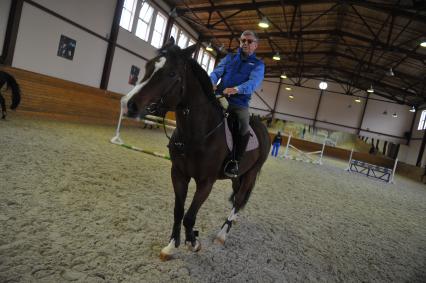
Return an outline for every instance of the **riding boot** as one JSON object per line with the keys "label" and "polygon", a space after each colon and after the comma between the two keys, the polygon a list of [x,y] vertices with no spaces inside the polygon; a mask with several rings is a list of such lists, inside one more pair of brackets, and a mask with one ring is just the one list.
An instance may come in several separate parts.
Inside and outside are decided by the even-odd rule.
{"label": "riding boot", "polygon": [[237,139],[235,143],[235,156],[233,160],[231,160],[226,164],[224,172],[226,176],[233,178],[234,178],[238,177],[239,169],[239,163],[241,160],[246,150],[247,145],[250,137],[250,133],[248,132],[247,134],[243,135],[238,135]]}

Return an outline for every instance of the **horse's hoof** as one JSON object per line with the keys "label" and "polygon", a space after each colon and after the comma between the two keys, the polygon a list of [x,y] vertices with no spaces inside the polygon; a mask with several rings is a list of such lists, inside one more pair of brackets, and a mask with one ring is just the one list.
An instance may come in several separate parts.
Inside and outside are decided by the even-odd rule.
{"label": "horse's hoof", "polygon": [[193,252],[197,252],[201,250],[201,243],[197,240],[195,240],[195,245],[193,246],[191,242],[186,242],[186,244],[189,250]]}
{"label": "horse's hoof", "polygon": [[160,254],[160,258],[162,261],[166,261],[172,259],[172,256],[177,252],[177,248],[175,246],[175,240],[173,239],[172,238],[168,245],[161,250]]}
{"label": "horse's hoof", "polygon": [[222,245],[222,247],[225,243],[225,239],[220,237],[216,237],[213,242],[218,245]]}
{"label": "horse's hoof", "polygon": [[171,260],[172,258],[172,254],[168,254],[163,252],[162,250],[160,253],[160,260],[164,262],[165,261]]}

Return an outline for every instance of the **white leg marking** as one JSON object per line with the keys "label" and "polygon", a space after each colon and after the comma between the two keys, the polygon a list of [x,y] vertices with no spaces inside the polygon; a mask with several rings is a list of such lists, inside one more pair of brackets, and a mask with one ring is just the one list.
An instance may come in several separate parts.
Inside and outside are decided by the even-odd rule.
{"label": "white leg marking", "polygon": [[[224,244],[224,243],[226,239],[227,234],[228,224],[225,224],[222,228],[220,232],[217,234],[216,239],[218,243]],[[231,211],[231,214],[227,217],[228,221],[233,221],[237,218],[237,214],[235,213],[235,209],[234,207]]]}
{"label": "white leg marking", "polygon": [[163,260],[168,260],[177,252],[177,248],[175,246],[175,240],[173,239],[172,238],[168,245],[161,250],[160,255],[160,259]]}

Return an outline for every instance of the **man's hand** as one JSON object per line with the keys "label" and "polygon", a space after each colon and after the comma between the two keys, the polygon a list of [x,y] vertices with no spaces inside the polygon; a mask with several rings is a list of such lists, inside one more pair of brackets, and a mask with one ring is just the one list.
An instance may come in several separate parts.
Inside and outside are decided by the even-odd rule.
{"label": "man's hand", "polygon": [[223,92],[223,94],[229,97],[230,96],[238,93],[238,90],[235,88],[225,88]]}

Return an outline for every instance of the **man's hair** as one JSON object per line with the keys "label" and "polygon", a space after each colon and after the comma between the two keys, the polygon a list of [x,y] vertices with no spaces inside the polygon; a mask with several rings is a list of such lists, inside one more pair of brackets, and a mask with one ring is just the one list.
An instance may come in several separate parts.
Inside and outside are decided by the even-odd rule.
{"label": "man's hair", "polygon": [[255,32],[251,30],[246,30],[241,34],[241,38],[243,36],[249,35],[253,36],[256,40],[257,42],[259,39],[259,38]]}

